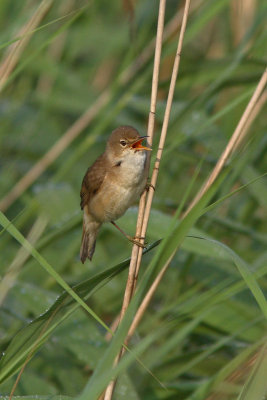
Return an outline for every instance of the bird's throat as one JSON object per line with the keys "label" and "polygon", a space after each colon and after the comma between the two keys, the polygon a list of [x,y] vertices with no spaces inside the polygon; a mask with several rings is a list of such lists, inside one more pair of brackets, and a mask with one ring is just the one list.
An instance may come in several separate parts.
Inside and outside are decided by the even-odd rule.
{"label": "bird's throat", "polygon": [[118,180],[121,185],[125,187],[126,186],[138,185],[142,179],[144,174],[144,169],[146,158],[146,151],[131,151],[121,160],[119,168],[115,168],[118,173]]}

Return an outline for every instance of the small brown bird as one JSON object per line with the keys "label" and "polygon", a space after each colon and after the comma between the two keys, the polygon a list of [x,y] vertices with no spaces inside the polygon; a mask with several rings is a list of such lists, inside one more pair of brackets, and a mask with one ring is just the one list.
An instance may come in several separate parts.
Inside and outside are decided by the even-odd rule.
{"label": "small brown bird", "polygon": [[100,227],[104,222],[111,222],[131,241],[142,246],[141,243],[127,235],[116,225],[114,221],[123,215],[130,206],[134,203],[144,190],[146,185],[145,166],[147,151],[151,149],[142,145],[142,142],[146,136],[140,136],[137,130],[130,126],[121,126],[113,131],[108,140],[105,152],[99,156],[92,166],[88,169],[83,179],[82,186],[80,194],[81,198],[81,208],[83,211],[83,230],[80,257],[83,264],[88,257],[91,261],[95,248],[97,234]]}

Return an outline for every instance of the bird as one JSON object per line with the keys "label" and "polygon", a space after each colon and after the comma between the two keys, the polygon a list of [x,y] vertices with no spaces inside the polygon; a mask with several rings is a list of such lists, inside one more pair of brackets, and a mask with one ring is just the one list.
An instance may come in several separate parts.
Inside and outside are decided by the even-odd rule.
{"label": "bird", "polygon": [[80,253],[81,262],[85,263],[87,257],[91,262],[95,249],[97,235],[100,228],[103,223],[110,222],[117,228],[132,242],[144,247],[139,241],[124,233],[114,221],[121,217],[131,205],[135,202],[145,189],[147,181],[147,177],[145,171],[145,165],[148,151],[152,149],[142,145],[143,140],[149,136],[140,136],[139,132],[131,126],[120,126],[112,132],[107,141],[106,149],[88,169],[83,179],[80,193],[81,201],[80,205],[83,212],[83,229]]}

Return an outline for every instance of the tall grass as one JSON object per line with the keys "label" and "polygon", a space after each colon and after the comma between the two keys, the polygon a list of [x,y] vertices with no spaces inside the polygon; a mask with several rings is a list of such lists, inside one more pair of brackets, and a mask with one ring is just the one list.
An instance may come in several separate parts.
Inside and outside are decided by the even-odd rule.
{"label": "tall grass", "polygon": [[[2,87],[0,106],[1,117],[0,132],[1,203],[0,264],[1,333],[0,390],[2,398],[14,393],[17,397],[98,399],[111,379],[118,378],[113,399],[233,399],[258,400],[267,394],[265,379],[266,291],[266,157],[265,88],[244,128],[247,135],[229,159],[219,177],[189,212],[185,213],[214,169],[241,117],[266,67],[265,30],[266,7],[263,1],[192,1],[177,84],[175,88],[171,117],[147,231],[148,248],[143,256],[136,293],[120,326],[111,340],[104,338],[120,311],[131,248],[109,225],[104,226],[99,236],[94,261],[83,266],[78,259],[81,230],[81,215],[78,207],[80,183],[85,170],[103,150],[107,136],[118,125],[131,124],[145,135],[150,103],[151,80],[153,68],[153,47],[156,31],[158,2],[138,2],[132,10],[126,2],[91,2],[79,1],[41,2],[11,2],[2,0],[0,5],[1,35],[1,67],[14,50],[13,64]],[[171,66],[175,55],[178,28],[184,2],[167,2],[165,22],[166,28],[162,52],[153,150],[157,147],[160,127],[163,121]],[[114,360],[138,312],[141,316],[120,363],[112,369]],[[120,221],[121,227],[134,234],[138,210],[135,206]],[[156,289],[143,308],[144,302],[156,282]],[[15,54],[13,38],[21,51]],[[155,281],[163,266],[165,274]],[[181,210],[185,218],[178,221]],[[134,10],[134,19],[127,20]],[[155,151],[152,155],[152,166],[155,160]]]}

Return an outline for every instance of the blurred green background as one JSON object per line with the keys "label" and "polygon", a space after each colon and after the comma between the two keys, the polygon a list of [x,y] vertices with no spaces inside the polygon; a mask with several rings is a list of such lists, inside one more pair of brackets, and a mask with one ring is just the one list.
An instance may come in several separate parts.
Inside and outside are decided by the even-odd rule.
{"label": "blurred green background", "polygon": [[[130,124],[146,135],[153,66],[153,47],[151,43],[156,34],[158,1],[106,1],[59,0],[55,1],[18,1],[0,0],[0,82],[2,91],[0,101],[0,195],[3,199],[14,187],[70,128],[77,131],[75,139],[59,149],[57,156],[25,190],[3,210],[23,235],[31,238],[35,247],[66,281],[72,286],[130,257],[131,247],[112,225],[103,226],[99,235],[93,262],[82,265],[79,259],[82,215],[79,206],[80,185],[86,169],[104,149],[107,136],[119,125]],[[136,362],[121,376],[115,399],[149,399],[237,399],[243,389],[242,397],[250,395],[249,376],[255,363],[253,356],[266,334],[265,318],[232,261],[214,244],[188,239],[174,258],[133,341],[137,343],[157,329],[165,327],[164,333],[148,347],[142,356],[143,361],[169,390],[164,389]],[[201,168],[187,202],[192,199],[211,171],[233,132],[266,66],[266,2],[262,0],[192,0],[168,133],[152,209],[147,239],[150,243],[166,235],[171,219],[201,162]],[[108,345],[105,341],[103,328],[79,309],[55,329],[26,368],[15,392],[16,396],[45,395],[59,395],[74,396],[80,393]],[[0,236],[0,327],[1,351],[5,351],[16,333],[26,326],[51,306],[62,290],[34,259],[25,255],[20,245],[3,229]],[[266,220],[267,199],[266,178],[262,178],[201,217],[192,231],[194,235],[209,237],[227,245],[261,276],[258,282],[262,290],[266,290],[267,243]],[[231,161],[232,168],[214,201],[266,172],[267,161],[266,104],[251,127],[249,137]],[[177,20],[164,42],[160,75],[158,101],[153,149],[157,147],[179,31],[179,16],[185,2],[168,0],[166,10],[166,24]],[[125,270],[94,293],[87,302],[109,326],[120,310],[127,274]],[[135,232],[137,207],[132,207],[118,223],[131,235]],[[8,395],[14,382],[15,374],[0,383],[0,395]],[[12,46],[27,40],[16,61],[7,59]],[[153,250],[143,257],[144,269],[153,255]],[[9,76],[1,80],[10,65]],[[31,19],[36,25],[26,28]]]}

